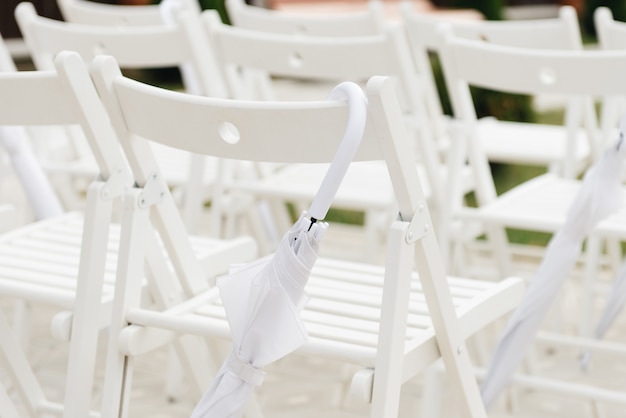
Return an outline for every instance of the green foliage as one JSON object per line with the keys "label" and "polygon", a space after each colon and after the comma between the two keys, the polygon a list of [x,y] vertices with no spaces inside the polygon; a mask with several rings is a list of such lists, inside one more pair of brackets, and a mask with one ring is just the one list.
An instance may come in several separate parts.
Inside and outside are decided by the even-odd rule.
{"label": "green foliage", "polygon": [[523,121],[528,122],[533,121],[535,116],[532,107],[532,98],[527,95],[522,95],[489,90],[487,89],[472,87],[472,95],[478,117],[492,116],[500,120],[517,121]]}
{"label": "green foliage", "polygon": [[226,11],[225,4],[225,0],[199,0],[200,5],[203,10],[208,9],[214,9],[218,11],[220,15],[223,22],[229,24],[230,22]]}
{"label": "green foliage", "polygon": [[502,9],[504,5],[504,1],[502,0],[451,0],[447,2],[448,6],[459,9],[475,9],[483,14],[487,20],[502,20]]}

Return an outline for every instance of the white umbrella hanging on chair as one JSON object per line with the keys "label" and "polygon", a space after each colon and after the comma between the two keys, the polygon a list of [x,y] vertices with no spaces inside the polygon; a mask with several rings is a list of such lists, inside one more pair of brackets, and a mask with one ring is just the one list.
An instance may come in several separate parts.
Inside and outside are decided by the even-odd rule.
{"label": "white umbrella hanging on chair", "polygon": [[622,204],[621,184],[626,148],[623,137],[626,130],[626,119],[622,119],[619,138],[616,144],[608,149],[595,165],[588,170],[584,177],[582,185],[569,210],[565,224],[551,239],[539,268],[531,282],[521,303],[513,313],[506,326],[495,349],[481,389],[483,400],[487,409],[491,407],[500,393],[508,383],[512,374],[522,361],[524,356],[563,282],[573,268],[580,254],[583,240],[597,223],[619,208]]}
{"label": "white umbrella hanging on chair", "polygon": [[349,105],[348,126],[336,155],[309,210],[303,214],[281,241],[275,253],[252,263],[234,269],[229,275],[219,278],[217,283],[230,327],[233,341],[233,347],[229,357],[222,366],[212,384],[195,408],[191,418],[230,418],[241,417],[254,388],[262,383],[264,375],[263,367],[294,351],[307,340],[308,335],[299,314],[307,299],[305,288],[310,273],[317,258],[319,245],[328,225],[321,221],[325,216],[342,179],[357,150],[364,132],[367,109],[365,97],[359,85],[345,82],[335,87],[330,95],[331,99],[347,98]]}
{"label": "white umbrella hanging on chair", "polygon": [[23,127],[13,126],[2,126],[0,129],[0,146],[5,149],[10,159],[13,168],[37,220],[59,215],[63,213],[63,208],[56,194],[44,172],[31,149],[29,148]]}

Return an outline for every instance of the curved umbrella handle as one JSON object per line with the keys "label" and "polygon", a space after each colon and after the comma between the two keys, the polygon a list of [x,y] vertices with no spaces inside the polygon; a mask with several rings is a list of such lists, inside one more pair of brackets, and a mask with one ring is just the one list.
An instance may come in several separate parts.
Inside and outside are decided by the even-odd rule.
{"label": "curved umbrella handle", "polygon": [[356,84],[352,82],[343,82],[336,86],[329,95],[328,99],[332,100],[344,98],[348,100],[349,110],[348,124],[342,140],[330,166],[314,199],[308,211],[312,219],[321,220],[325,218],[333,199],[350,164],[354,158],[359,147],[364,134],[367,116],[367,101],[362,89]]}

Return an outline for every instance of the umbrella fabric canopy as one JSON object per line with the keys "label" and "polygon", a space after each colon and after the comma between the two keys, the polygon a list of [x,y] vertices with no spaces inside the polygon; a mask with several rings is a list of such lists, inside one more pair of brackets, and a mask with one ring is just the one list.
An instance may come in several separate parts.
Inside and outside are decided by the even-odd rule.
{"label": "umbrella fabric canopy", "polygon": [[20,182],[33,211],[35,219],[39,220],[50,217],[59,215],[63,213],[63,208],[46,176],[33,153],[27,145],[25,135],[22,127],[10,126],[2,126],[0,129],[0,144],[8,153],[15,172]]}
{"label": "umbrella fabric canopy", "polygon": [[241,417],[255,386],[262,384],[264,373],[262,368],[295,350],[307,340],[308,335],[299,313],[306,303],[307,297],[304,289],[318,254],[319,244],[328,226],[325,222],[317,221],[324,218],[342,179],[357,150],[365,128],[367,106],[365,97],[360,87],[353,83],[341,83],[331,91],[330,99],[346,97],[349,103],[349,115],[348,126],[336,155],[308,212],[303,212],[299,219],[283,238],[274,254],[240,267],[235,267],[229,275],[219,278],[217,283],[231,331],[233,342],[232,352],[222,366],[213,382],[192,413],[192,418],[230,418]]}
{"label": "umbrella fabric canopy", "polygon": [[256,386],[261,384],[265,373],[260,369],[296,349],[307,340],[308,334],[299,316],[299,311],[306,301],[304,288],[311,270],[317,258],[319,244],[328,226],[323,221],[312,224],[305,211],[300,218],[281,241],[275,254],[265,257],[243,267],[237,268],[227,276],[218,279],[218,285],[232,333],[233,350],[219,371],[217,377],[194,411],[192,417],[237,417],[242,415],[248,399]]}
{"label": "umbrella fabric canopy", "polygon": [[619,139],[585,175],[581,187],[570,208],[564,226],[553,237],[548,245],[543,260],[529,286],[523,300],[513,313],[498,342],[481,389],[483,400],[487,409],[491,407],[502,389],[507,385],[512,374],[521,362],[552,302],[556,296],[564,280],[574,266],[580,254],[582,243],[585,237],[598,222],[619,208],[622,204],[621,183],[626,147],[624,143],[624,135],[626,124],[623,119],[620,129]]}

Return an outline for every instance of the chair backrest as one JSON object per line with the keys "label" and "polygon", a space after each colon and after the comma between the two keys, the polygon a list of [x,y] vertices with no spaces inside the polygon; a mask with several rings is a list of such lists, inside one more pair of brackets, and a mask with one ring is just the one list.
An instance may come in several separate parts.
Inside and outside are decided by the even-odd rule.
{"label": "chair backrest", "polygon": [[[455,36],[448,30],[441,55],[443,68],[455,116],[464,123],[463,131],[469,133],[471,156],[474,164],[482,167],[479,173],[481,186],[490,185],[482,188],[482,197],[489,201],[495,194],[485,155],[480,153],[480,147],[473,138],[476,115],[472,101],[469,84],[490,89],[523,94],[555,94],[574,99],[584,97],[622,96],[626,90],[620,82],[626,69],[626,51],[585,51],[545,50],[511,47],[464,39]],[[574,117],[565,126],[570,130],[576,130],[582,119]],[[602,74],[591,78],[589,74]]]}
{"label": "chair backrest", "polygon": [[[98,25],[111,26],[134,26],[157,25],[162,24],[161,14],[158,5],[141,5],[136,6],[128,5],[108,4],[85,0],[56,0],[65,20],[69,22]],[[174,0],[183,5],[186,9],[198,14],[200,13],[199,2],[194,0]]]}
{"label": "chair backrest", "polygon": [[410,2],[402,2],[401,7],[402,16],[413,45],[420,45],[426,49],[438,51],[444,43],[437,27],[444,23],[452,27],[456,36],[497,44],[521,47],[543,49],[582,49],[582,41],[576,10],[570,6],[560,6],[558,17],[552,18],[521,20],[466,20],[445,18],[430,14],[420,13],[414,9]]}
{"label": "chair backrest", "polygon": [[123,68],[141,68],[182,67],[191,68],[196,85],[192,89],[194,93],[215,95],[221,97],[226,95],[220,75],[210,54],[210,47],[205,43],[201,28],[196,18],[191,12],[183,11],[178,16],[178,25],[162,25],[111,27],[58,21],[37,15],[35,8],[31,3],[21,3],[16,7],[15,14],[25,42],[38,69],[50,68],[54,57],[59,51],[68,50],[76,51],[87,62],[91,61],[96,55],[105,54],[114,56]]}
{"label": "chair backrest", "polygon": [[263,32],[320,36],[360,36],[377,34],[385,27],[385,18],[382,4],[377,1],[369,1],[367,10],[350,12],[341,12],[329,14],[321,14],[295,13],[260,7],[247,4],[244,0],[226,0],[225,5],[232,24],[239,27]]}
{"label": "chair backrest", "polygon": [[444,129],[441,118],[442,107],[430,63],[429,53],[439,53],[443,44],[443,40],[439,29],[442,24],[452,27],[456,36],[476,40],[480,40],[494,44],[537,49],[571,49],[578,50],[582,49],[582,42],[581,33],[575,9],[570,6],[562,6],[559,10],[559,15],[555,18],[506,21],[471,20],[456,20],[443,18],[417,12],[410,2],[402,2],[400,7],[403,21],[406,28],[418,71],[424,82],[424,87],[429,111],[436,124],[436,129],[441,133]]}
{"label": "chair backrest", "polygon": [[106,181],[113,174],[120,173],[130,185],[130,175],[122,153],[119,147],[116,135],[111,125],[106,112],[92,84],[84,64],[78,55],[63,51],[61,59],[56,60],[53,69],[49,71],[0,72],[0,89],[3,99],[0,103],[0,125],[32,126],[55,125],[76,125],[80,126],[96,158],[102,180]]}

